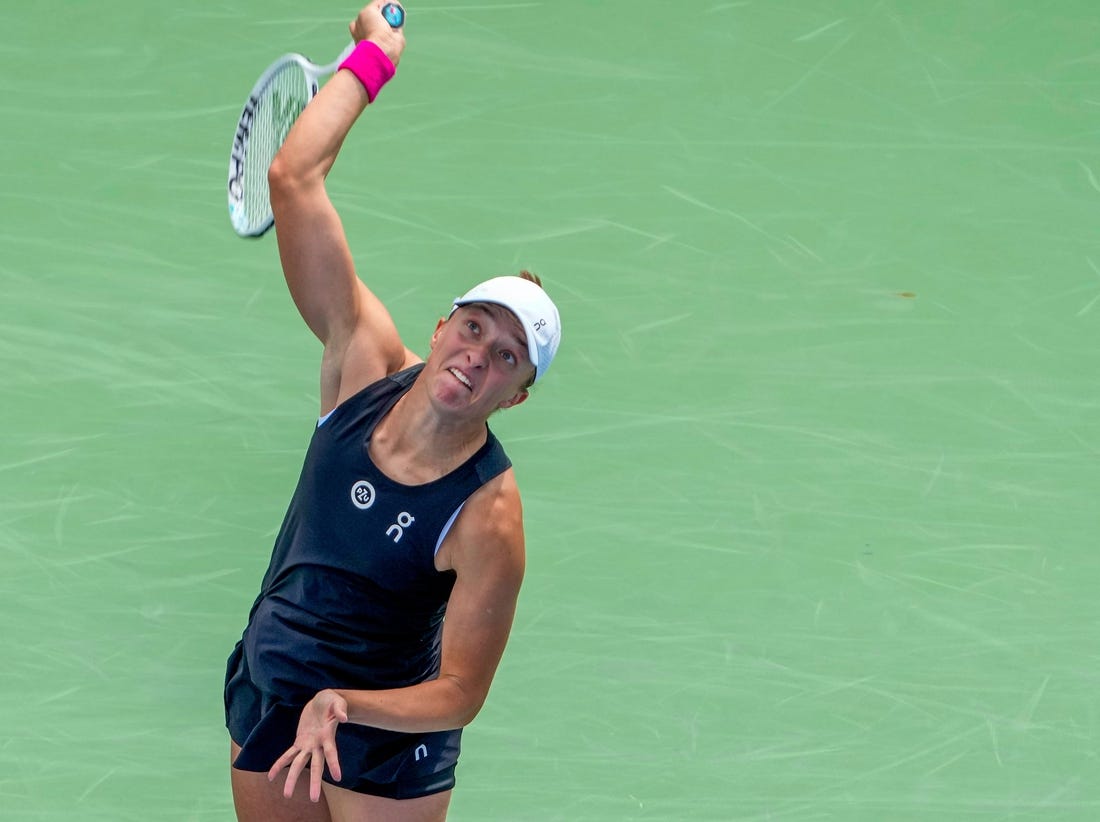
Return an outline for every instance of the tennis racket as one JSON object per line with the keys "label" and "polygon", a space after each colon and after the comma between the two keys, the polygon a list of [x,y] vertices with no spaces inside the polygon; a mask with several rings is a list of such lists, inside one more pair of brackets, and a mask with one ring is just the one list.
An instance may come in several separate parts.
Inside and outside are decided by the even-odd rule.
{"label": "tennis racket", "polygon": [[[356,46],[352,42],[333,62],[320,67],[301,54],[292,53],[282,56],[267,68],[256,82],[245,103],[234,136],[230,156],[228,178],[228,207],[231,224],[240,237],[261,237],[274,224],[267,178],[268,169],[296,119],[311,99],[318,93],[320,81],[335,72]],[[394,29],[403,25],[405,14],[401,6],[395,3],[387,3],[382,10],[383,16]]]}

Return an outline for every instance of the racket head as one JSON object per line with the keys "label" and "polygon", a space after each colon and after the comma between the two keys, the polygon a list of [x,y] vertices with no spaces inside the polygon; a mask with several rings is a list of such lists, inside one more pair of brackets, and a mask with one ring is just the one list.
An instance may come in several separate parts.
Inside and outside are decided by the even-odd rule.
{"label": "racket head", "polygon": [[238,235],[245,237],[260,237],[270,229],[274,221],[271,209],[267,173],[273,159],[294,122],[318,90],[318,67],[302,55],[291,53],[283,56],[270,65],[256,82],[245,103],[235,132],[230,155],[228,179],[228,207],[231,224]]}

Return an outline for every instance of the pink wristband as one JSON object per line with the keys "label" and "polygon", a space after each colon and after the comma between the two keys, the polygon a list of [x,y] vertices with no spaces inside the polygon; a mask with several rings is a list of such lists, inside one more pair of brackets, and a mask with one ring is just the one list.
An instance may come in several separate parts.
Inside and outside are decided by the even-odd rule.
{"label": "pink wristband", "polygon": [[377,44],[368,40],[361,40],[350,55],[340,64],[339,68],[349,70],[360,82],[366,90],[369,102],[373,102],[382,88],[395,75],[395,68],[392,62]]}

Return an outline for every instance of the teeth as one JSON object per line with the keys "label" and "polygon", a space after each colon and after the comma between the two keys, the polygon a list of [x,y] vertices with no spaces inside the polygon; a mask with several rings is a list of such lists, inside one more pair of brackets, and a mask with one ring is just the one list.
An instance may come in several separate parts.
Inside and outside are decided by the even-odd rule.
{"label": "teeth", "polygon": [[468,388],[472,389],[472,385],[466,376],[461,372],[454,368],[450,368],[449,371],[461,382]]}

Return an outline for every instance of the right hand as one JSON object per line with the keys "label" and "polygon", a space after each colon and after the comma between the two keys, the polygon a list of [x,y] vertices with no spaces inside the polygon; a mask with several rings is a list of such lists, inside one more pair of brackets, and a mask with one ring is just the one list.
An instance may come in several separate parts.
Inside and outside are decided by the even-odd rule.
{"label": "right hand", "polygon": [[381,48],[396,68],[398,64],[405,47],[404,28],[392,29],[381,13],[382,7],[392,0],[373,0],[358,13],[357,17],[348,25],[353,41],[371,40]]}

